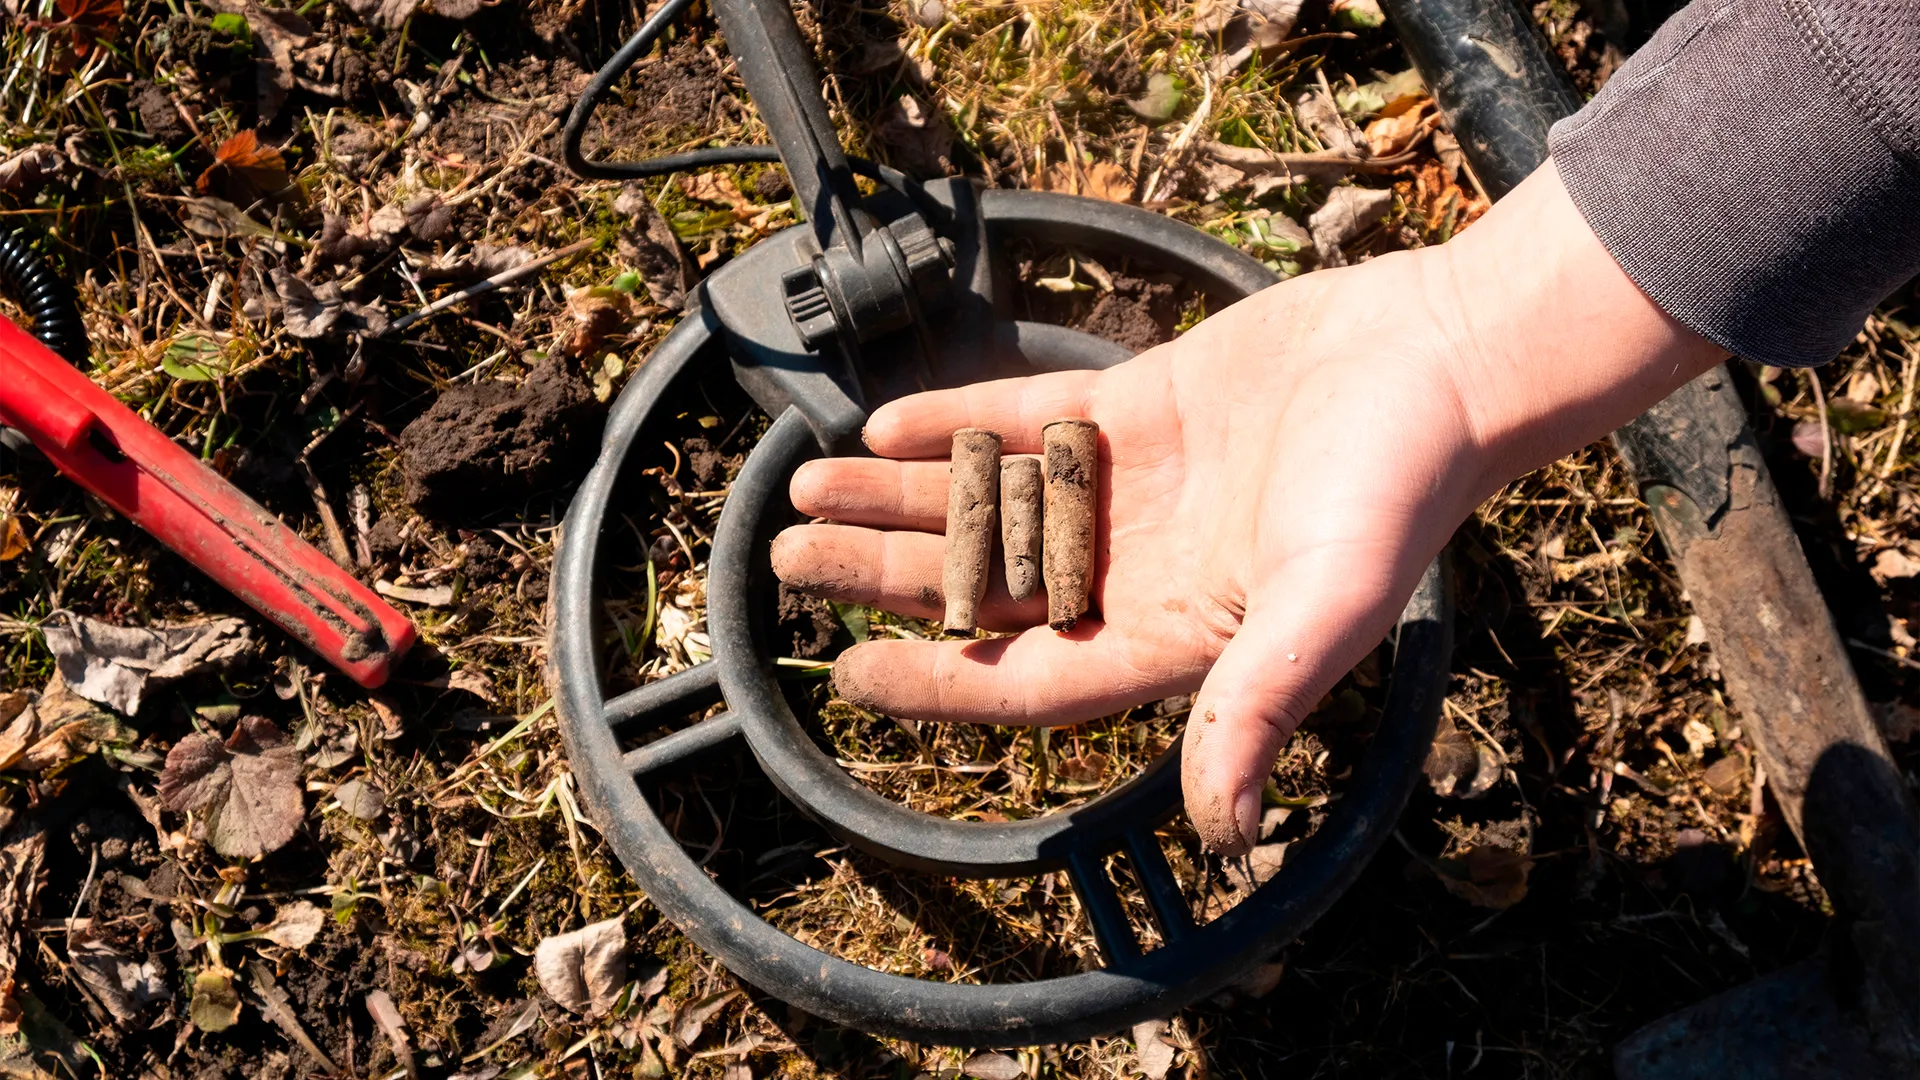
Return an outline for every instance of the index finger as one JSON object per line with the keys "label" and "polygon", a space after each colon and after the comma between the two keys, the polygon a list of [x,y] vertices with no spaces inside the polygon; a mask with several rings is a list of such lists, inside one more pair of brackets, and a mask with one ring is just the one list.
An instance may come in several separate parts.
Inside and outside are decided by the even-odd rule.
{"label": "index finger", "polygon": [[1081,370],[986,382],[911,395],[886,404],[873,413],[862,436],[867,446],[876,453],[891,458],[943,458],[949,454],[953,432],[963,428],[980,428],[1000,435],[1004,454],[1040,453],[1042,426],[1061,418],[1086,418],[1097,371]]}

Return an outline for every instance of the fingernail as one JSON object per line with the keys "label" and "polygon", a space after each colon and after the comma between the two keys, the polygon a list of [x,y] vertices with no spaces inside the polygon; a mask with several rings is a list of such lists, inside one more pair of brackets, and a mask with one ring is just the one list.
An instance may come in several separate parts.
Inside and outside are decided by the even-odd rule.
{"label": "fingernail", "polygon": [[1251,850],[1256,843],[1261,807],[1261,786],[1257,784],[1238,792],[1234,803],[1236,824],[1246,850]]}

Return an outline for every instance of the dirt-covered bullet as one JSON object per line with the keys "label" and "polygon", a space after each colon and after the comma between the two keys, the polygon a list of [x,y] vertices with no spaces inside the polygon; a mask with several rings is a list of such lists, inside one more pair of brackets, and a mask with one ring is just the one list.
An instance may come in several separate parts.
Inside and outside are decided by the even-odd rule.
{"label": "dirt-covered bullet", "polygon": [[1089,420],[1060,419],[1043,427],[1044,507],[1043,575],[1048,595],[1049,625],[1058,632],[1069,632],[1088,609],[1095,557],[1094,529],[1097,499],[1098,426]]}
{"label": "dirt-covered bullet", "polygon": [[952,440],[950,485],[942,584],[945,600],[945,632],[955,635],[971,635],[977,627],[977,612],[987,588],[995,534],[999,493],[1001,439],[993,432],[972,428],[956,431]]}
{"label": "dirt-covered bullet", "polygon": [[1000,483],[1000,518],[1005,577],[1010,597],[1016,601],[1024,601],[1038,592],[1041,576],[1043,503],[1041,459],[1023,456],[1002,460]]}

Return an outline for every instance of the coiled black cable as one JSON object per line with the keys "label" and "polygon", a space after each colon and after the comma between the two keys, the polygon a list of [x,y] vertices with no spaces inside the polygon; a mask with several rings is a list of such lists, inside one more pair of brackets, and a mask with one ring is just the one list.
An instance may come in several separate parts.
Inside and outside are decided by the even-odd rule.
{"label": "coiled black cable", "polygon": [[[782,162],[777,148],[770,145],[715,147],[627,162],[587,159],[580,148],[589,119],[614,84],[650,50],[663,32],[692,4],[694,0],[667,0],[594,76],[573,107],[563,130],[562,159],[568,168],[581,178],[625,180],[650,178],[693,169],[730,164]],[[858,173],[919,201],[916,185],[901,171],[866,159],[848,157],[849,168]]]}
{"label": "coiled black cable", "polygon": [[0,288],[22,307],[30,321],[30,332],[56,354],[76,365],[84,364],[89,354],[88,338],[79,312],[77,296],[71,286],[53,270],[21,231],[0,234]]}

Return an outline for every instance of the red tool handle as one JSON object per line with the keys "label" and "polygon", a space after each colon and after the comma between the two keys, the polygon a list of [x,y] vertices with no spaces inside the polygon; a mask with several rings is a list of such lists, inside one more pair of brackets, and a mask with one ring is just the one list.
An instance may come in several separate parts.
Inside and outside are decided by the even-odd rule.
{"label": "red tool handle", "polygon": [[65,475],[93,493],[365,687],[382,686],[395,663],[416,640],[416,630],[406,618],[259,505],[13,323],[0,316],[0,424],[21,430]]}

